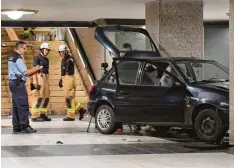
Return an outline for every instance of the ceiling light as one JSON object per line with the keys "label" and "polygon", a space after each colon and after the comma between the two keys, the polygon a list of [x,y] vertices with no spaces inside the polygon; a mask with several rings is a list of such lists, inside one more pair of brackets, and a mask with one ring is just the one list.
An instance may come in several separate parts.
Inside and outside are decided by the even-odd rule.
{"label": "ceiling light", "polygon": [[2,9],[1,12],[2,15],[6,15],[11,19],[16,20],[20,18],[24,15],[37,14],[38,12],[37,10],[21,9],[14,10],[8,9]]}

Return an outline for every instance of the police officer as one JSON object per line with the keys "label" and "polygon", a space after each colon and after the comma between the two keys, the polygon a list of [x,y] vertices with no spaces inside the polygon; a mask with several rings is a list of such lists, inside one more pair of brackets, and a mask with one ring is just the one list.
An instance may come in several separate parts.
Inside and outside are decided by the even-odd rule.
{"label": "police officer", "polygon": [[67,107],[67,117],[62,120],[65,121],[74,121],[75,119],[75,112],[78,111],[80,115],[78,120],[82,120],[86,111],[78,101],[77,103],[75,99],[76,85],[76,80],[74,74],[74,60],[72,56],[68,54],[68,51],[66,46],[64,45],[60,45],[58,49],[59,53],[62,58],[61,65],[61,78],[59,82],[59,86],[63,88],[65,100]]}
{"label": "police officer", "polygon": [[13,54],[9,57],[8,62],[8,68],[9,84],[9,88],[12,94],[12,109],[13,113],[12,114],[13,116],[12,121],[13,129],[13,133],[34,133],[37,131],[29,125],[29,111],[28,96],[25,84],[28,77],[28,76],[32,75],[41,69],[39,65],[31,69],[27,69],[27,68],[24,61],[23,61],[22,57],[27,49],[26,43],[22,41],[18,41],[15,46],[15,50]]}
{"label": "police officer", "polygon": [[33,91],[33,95],[32,108],[31,117],[32,121],[36,122],[51,121],[51,117],[50,119],[47,115],[47,109],[49,102],[50,89],[49,82],[49,61],[47,57],[50,51],[50,47],[48,43],[42,43],[40,47],[40,54],[34,57],[33,64],[33,66],[43,66],[43,67],[38,73],[33,76],[33,83],[35,90]]}

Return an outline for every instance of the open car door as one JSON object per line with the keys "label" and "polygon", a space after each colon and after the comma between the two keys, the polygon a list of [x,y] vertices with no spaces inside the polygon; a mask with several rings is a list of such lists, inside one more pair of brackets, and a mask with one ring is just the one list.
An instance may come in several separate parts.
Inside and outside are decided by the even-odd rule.
{"label": "open car door", "polygon": [[159,57],[160,55],[158,49],[149,34],[148,31],[142,28],[136,28],[124,26],[117,25],[115,26],[99,26],[96,28],[94,36],[97,41],[106,49],[111,53],[113,59],[114,58],[118,58],[122,57],[124,53],[134,51],[146,51],[155,52],[155,57]]}
{"label": "open car door", "polygon": [[172,65],[165,62],[150,62],[139,60],[121,58],[122,63],[118,65],[116,62],[117,58],[114,61],[115,71],[116,75],[117,87],[115,95],[115,113],[117,121],[126,122],[133,122],[157,124],[172,124],[170,125],[182,123],[184,122],[185,99],[186,93],[186,88],[184,84],[178,79],[172,70],[165,69],[160,66],[161,64],[170,66]]}

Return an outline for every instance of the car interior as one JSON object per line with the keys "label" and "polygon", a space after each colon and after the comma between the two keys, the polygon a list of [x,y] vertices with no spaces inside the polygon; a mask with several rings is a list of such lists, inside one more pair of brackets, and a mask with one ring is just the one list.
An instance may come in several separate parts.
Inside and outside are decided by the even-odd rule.
{"label": "car interior", "polygon": [[[172,80],[171,76],[170,76],[161,69],[164,69],[169,72],[173,74],[174,75],[176,75],[176,72],[172,66],[167,63],[161,62],[162,63],[157,63],[157,67],[155,65],[148,63],[146,65],[144,69],[144,72],[142,80],[142,85],[148,85],[170,87],[172,86]],[[156,68],[158,67],[160,67],[160,68]]]}
{"label": "car interior", "polygon": [[[159,63],[153,64],[149,63],[145,63],[144,68],[141,84],[142,85],[154,86],[158,86],[171,87],[172,85],[172,78],[166,73],[161,69],[164,69],[174,75],[176,75],[176,71],[174,70],[172,66],[167,63],[163,62]],[[140,63],[139,61],[131,61],[133,62],[128,62],[124,63],[119,66],[118,65],[119,80],[120,84],[134,84],[136,83],[136,79],[137,73],[139,69]],[[116,83],[116,79],[115,72],[114,70],[108,78],[107,77],[107,82],[110,83]],[[161,68],[156,68],[159,67]]]}

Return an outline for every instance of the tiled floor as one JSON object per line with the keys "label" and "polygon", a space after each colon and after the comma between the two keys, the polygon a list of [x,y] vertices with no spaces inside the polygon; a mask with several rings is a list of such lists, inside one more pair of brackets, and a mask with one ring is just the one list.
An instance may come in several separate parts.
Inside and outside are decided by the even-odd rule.
{"label": "tiled floor", "polygon": [[[11,127],[7,128],[2,128],[1,142],[2,150],[1,152],[2,168],[49,168],[53,167],[60,168],[75,168],[79,167],[86,168],[109,167],[113,168],[118,167],[125,168],[154,168],[158,167],[163,168],[172,168],[176,167],[181,168],[193,168],[197,167],[206,168],[234,168],[234,148],[226,145],[215,145],[207,144],[189,139],[184,135],[177,135],[169,134],[165,136],[159,136],[153,132],[145,132],[144,130],[139,133],[132,133],[126,126],[124,133],[119,133],[112,135],[102,135],[95,130],[93,122],[89,133],[85,132],[88,125],[87,118],[86,121],[63,122],[61,118],[53,118],[53,122],[35,123],[30,124],[39,131],[38,133],[30,135],[16,135],[11,133]],[[2,120],[2,125],[7,126],[11,125],[11,118]]]}

